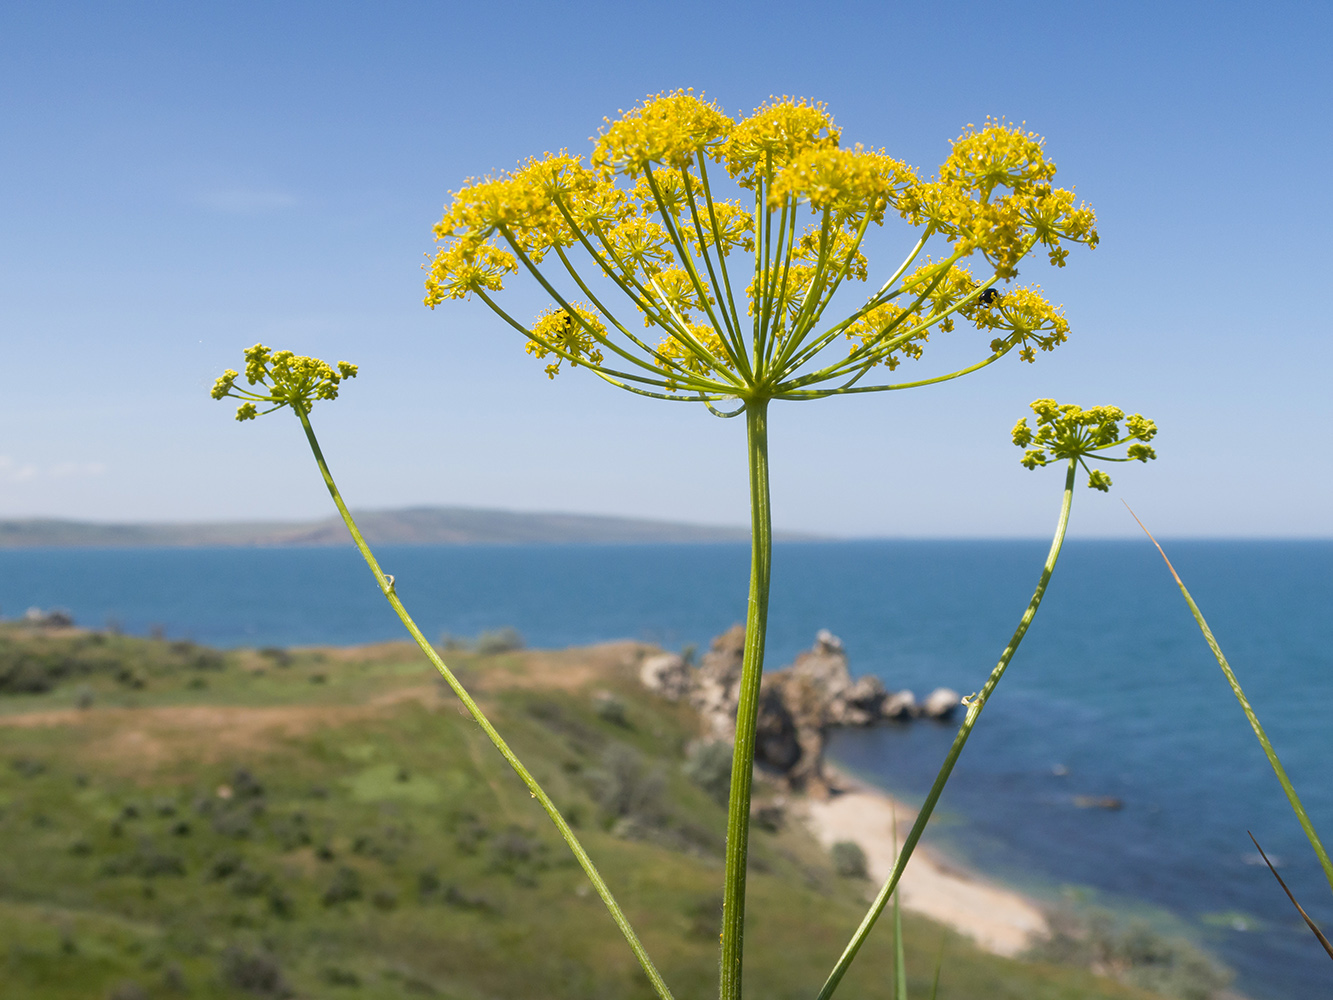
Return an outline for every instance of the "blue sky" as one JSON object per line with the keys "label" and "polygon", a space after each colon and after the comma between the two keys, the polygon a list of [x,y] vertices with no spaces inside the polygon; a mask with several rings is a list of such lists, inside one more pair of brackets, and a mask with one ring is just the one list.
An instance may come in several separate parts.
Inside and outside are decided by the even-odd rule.
{"label": "blue sky", "polygon": [[692,85],[737,114],[775,93],[825,100],[845,134],[932,172],[963,125],[1001,114],[1044,135],[1059,177],[1097,209],[1103,245],[1058,271],[1034,262],[1024,271],[1068,310],[1071,342],[1028,367],[1012,357],[968,379],[909,393],[778,406],[771,421],[777,524],[838,535],[1041,535],[1051,530],[1061,475],[1023,471],[1007,433],[1033,397],[1120,405],[1158,420],[1158,463],[1119,469],[1110,498],[1084,490],[1075,511],[1075,533],[1118,536],[1136,530],[1116,498],[1123,496],[1163,535],[1328,536],[1333,533],[1328,406],[1331,201],[1330,7],[1314,4],[1182,4],[1017,3],[929,4],[447,4],[8,4],[0,8],[0,447],[0,516],[62,516],[106,520],[310,517],[330,510],[295,423],[283,415],[241,427],[206,392],[254,341],[361,364],[362,376],[315,417],[327,452],[353,505],[462,504],[742,523],[746,516],[743,427],[696,409],[629,397],[578,371],[549,382],[512,333],[475,304],[423,309],[420,265],[448,192],[464,180],[552,148],[584,152],[602,119],[659,90]]}

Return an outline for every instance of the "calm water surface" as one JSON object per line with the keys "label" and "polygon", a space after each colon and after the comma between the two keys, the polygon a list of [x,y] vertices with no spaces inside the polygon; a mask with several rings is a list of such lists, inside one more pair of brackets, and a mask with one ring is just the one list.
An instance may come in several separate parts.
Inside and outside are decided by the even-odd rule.
{"label": "calm water surface", "polygon": [[[1121,907],[1147,906],[1169,915],[1239,972],[1238,986],[1257,1000],[1299,1000],[1333,995],[1333,968],[1265,869],[1254,866],[1246,830],[1254,831],[1316,920],[1333,927],[1329,891],[1270,770],[1160,559],[1146,542],[1070,542],[1035,624],[977,729],[942,802],[938,840],[984,869],[1054,898],[1070,890]],[[877,673],[890,689],[951,686],[965,693],[979,688],[1016,623],[1039,573],[1046,542],[931,542],[788,543],[775,551],[769,665],[782,666],[826,626],[845,639],[854,673]],[[81,625],[115,622],[132,634],[152,630],[221,646],[361,643],[403,634],[353,549],[37,550],[0,552],[0,612],[11,618],[30,606],[70,608]],[[673,647],[699,645],[744,616],[748,551],[741,545],[699,546],[385,547],[381,560],[426,633],[468,635],[512,624],[535,646],[563,646],[631,636]],[[1326,609],[1333,605],[1333,543],[1176,542],[1168,547],[1244,684],[1318,826],[1333,839],[1332,727],[1333,657]],[[953,734],[949,728],[920,724],[838,734],[833,752],[848,767],[909,798],[923,795]],[[1125,804],[1119,812],[1078,809],[1074,796],[1118,796]]]}

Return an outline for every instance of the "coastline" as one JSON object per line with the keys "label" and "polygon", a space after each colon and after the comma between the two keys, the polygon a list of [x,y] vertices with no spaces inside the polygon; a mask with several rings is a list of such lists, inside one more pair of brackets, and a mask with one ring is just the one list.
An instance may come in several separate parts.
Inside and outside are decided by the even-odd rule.
{"label": "coastline", "polygon": [[[973,940],[980,949],[1005,957],[1017,956],[1050,932],[1045,911],[1034,899],[945,860],[924,842],[919,844],[899,884],[903,908],[930,918]],[[864,851],[873,892],[885,882],[892,870],[896,855],[895,844],[901,843],[916,816],[917,811],[894,799],[891,795],[832,766],[826,766],[835,790],[825,801],[807,797],[802,803],[803,817],[812,834],[826,849],[840,841],[855,841]]]}
{"label": "coastline", "polygon": [[[1052,933],[1047,911],[1036,899],[952,861],[923,840],[917,846],[899,884],[902,908],[929,918],[970,939],[980,949],[1000,957],[1016,958]],[[869,880],[866,896],[869,901],[891,874],[897,849],[918,813],[882,789],[826,762],[825,768],[833,793],[822,801],[806,795],[799,802],[799,814],[806,827],[826,850],[839,841],[855,841],[866,855]],[[1225,987],[1215,1000],[1249,1000],[1248,995]]]}

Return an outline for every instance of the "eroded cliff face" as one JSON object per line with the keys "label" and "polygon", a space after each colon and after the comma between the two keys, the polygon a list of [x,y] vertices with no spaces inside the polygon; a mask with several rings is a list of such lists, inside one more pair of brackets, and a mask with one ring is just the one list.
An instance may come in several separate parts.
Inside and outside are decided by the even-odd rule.
{"label": "eroded cliff face", "polygon": [[[867,726],[886,719],[904,720],[923,715],[942,720],[952,715],[960,701],[956,692],[940,687],[919,708],[912,691],[888,692],[877,677],[869,675],[853,680],[849,670],[847,653],[840,639],[827,630],[820,631],[812,648],[799,654],[791,665],[765,674],[761,682],[755,764],[787,787],[819,795],[829,790],[824,767],[824,749],[828,730],[840,726]],[[699,714],[702,740],[733,742],[745,637],[744,627],[738,624],[715,638],[696,669],[678,654],[662,653],[644,659],[639,677],[645,686],[670,700],[689,700]]]}

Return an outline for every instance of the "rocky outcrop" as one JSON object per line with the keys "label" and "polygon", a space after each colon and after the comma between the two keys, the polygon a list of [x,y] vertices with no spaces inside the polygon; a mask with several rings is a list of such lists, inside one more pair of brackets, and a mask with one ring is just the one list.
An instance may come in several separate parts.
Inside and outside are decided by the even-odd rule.
{"label": "rocky outcrop", "polygon": [[[871,674],[852,680],[843,643],[828,630],[820,630],[811,649],[801,652],[790,666],[765,674],[761,681],[756,734],[756,764],[786,786],[818,793],[828,790],[824,769],[824,749],[828,731],[834,727],[871,725],[882,720],[904,721],[921,716],[943,720],[949,718],[961,702],[957,692],[940,687],[919,705],[912,691],[887,692],[881,681]],[[696,670],[680,655],[664,653],[647,657],[640,666],[640,678],[644,686],[673,701],[688,699],[699,714],[704,742],[733,742],[744,652],[745,630],[739,623],[713,640]]]}
{"label": "rocky outcrop", "polygon": [[826,629],[819,632],[812,648],[799,654],[792,665],[765,675],[762,682],[756,763],[780,776],[789,785],[819,794],[828,790],[824,770],[824,748],[828,729],[838,726],[868,726],[879,719],[886,692],[878,677],[868,676],[852,681],[843,642]]}
{"label": "rocky outcrop", "polygon": [[640,667],[640,680],[644,687],[653,692],[672,701],[679,701],[690,695],[694,682],[693,672],[684,657],[673,653],[661,653],[645,658]]}
{"label": "rocky outcrop", "polygon": [[30,627],[53,629],[73,627],[74,619],[68,610],[61,608],[46,610],[36,607],[29,607],[22,618],[23,623]]}
{"label": "rocky outcrop", "polygon": [[713,640],[695,675],[689,699],[701,716],[705,739],[733,741],[745,642],[745,627],[737,624]]}

